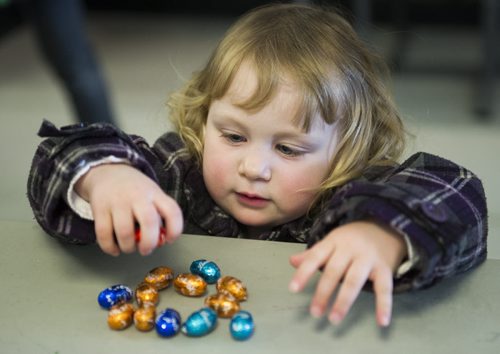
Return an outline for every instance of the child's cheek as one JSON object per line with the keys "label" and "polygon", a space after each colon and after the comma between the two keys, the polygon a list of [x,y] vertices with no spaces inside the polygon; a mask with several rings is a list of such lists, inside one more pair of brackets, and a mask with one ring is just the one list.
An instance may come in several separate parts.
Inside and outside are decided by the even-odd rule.
{"label": "child's cheek", "polygon": [[203,174],[204,180],[208,190],[214,199],[217,199],[217,196],[220,196],[227,183],[227,179],[229,174],[227,163],[228,164],[227,160],[224,159],[222,154],[214,154],[209,150],[205,150],[206,153],[204,157],[203,164]]}
{"label": "child's cheek", "polygon": [[301,210],[305,207],[307,209],[314,198],[315,194],[314,190],[322,181],[313,174],[309,173],[306,171],[300,171],[303,173],[290,173],[286,175],[281,174],[280,182],[273,185],[280,189],[279,193],[284,201],[293,209]]}

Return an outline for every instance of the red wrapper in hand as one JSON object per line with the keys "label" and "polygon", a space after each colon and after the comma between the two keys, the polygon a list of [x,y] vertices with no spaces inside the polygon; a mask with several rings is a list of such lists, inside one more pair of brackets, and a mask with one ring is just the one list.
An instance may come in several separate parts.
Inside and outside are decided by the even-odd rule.
{"label": "red wrapper in hand", "polygon": [[[164,226],[160,227],[158,245],[157,243],[157,247],[161,247],[166,241],[166,230]],[[136,243],[139,243],[141,239],[141,232],[140,227],[137,226],[135,229],[135,239]]]}

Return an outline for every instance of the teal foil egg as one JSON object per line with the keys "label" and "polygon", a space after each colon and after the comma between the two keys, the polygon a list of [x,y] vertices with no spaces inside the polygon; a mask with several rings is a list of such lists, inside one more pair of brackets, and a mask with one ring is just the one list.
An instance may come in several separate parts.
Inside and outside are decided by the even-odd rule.
{"label": "teal foil egg", "polygon": [[190,272],[197,275],[201,276],[207,283],[212,284],[216,282],[220,278],[221,274],[220,269],[215,262],[204,260],[206,259],[202,259],[193,261],[190,267]]}
{"label": "teal foil egg", "polygon": [[216,327],[217,323],[217,315],[215,311],[210,308],[206,307],[191,314],[187,319],[182,326],[181,331],[188,336],[197,337],[202,336],[209,333]]}
{"label": "teal foil egg", "polygon": [[246,340],[251,337],[254,331],[254,322],[252,317],[250,313],[246,311],[240,311],[233,316],[231,320],[229,328],[231,334],[234,339],[239,340]]}

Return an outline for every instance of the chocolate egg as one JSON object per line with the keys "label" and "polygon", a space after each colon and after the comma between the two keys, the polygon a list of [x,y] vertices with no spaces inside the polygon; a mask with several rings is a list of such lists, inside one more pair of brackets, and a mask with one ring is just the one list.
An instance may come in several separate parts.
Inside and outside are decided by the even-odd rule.
{"label": "chocolate egg", "polygon": [[131,301],[132,297],[132,292],[130,288],[126,286],[121,284],[117,284],[107,288],[100,292],[98,296],[98,302],[100,306],[106,309],[110,309],[113,306],[125,302]]}
{"label": "chocolate egg", "polygon": [[193,297],[200,296],[204,294],[207,288],[207,284],[205,280],[201,276],[193,274],[188,273],[184,273],[177,276],[174,281],[174,286],[177,291],[183,295]]}
{"label": "chocolate egg", "polygon": [[136,301],[139,306],[141,306],[146,303],[151,303],[149,304],[157,305],[159,301],[159,297],[158,290],[152,285],[145,282],[144,282],[140,284],[136,287],[135,294]]}
{"label": "chocolate egg", "polygon": [[[162,246],[166,241],[166,230],[164,227],[160,227],[159,232],[159,234],[157,246],[158,248]],[[139,243],[141,239],[141,231],[139,225],[137,225],[135,229],[135,239],[136,243]]]}
{"label": "chocolate egg", "polygon": [[222,318],[229,318],[231,317],[240,310],[240,306],[238,302],[232,295],[225,293],[219,293],[214,295],[208,296],[205,300],[205,305],[206,305],[216,311],[217,315]]}
{"label": "chocolate egg", "polygon": [[154,328],[155,325],[156,309],[154,305],[150,303],[145,303],[134,312],[133,321],[134,319],[134,324],[137,329],[141,331],[148,331]]}
{"label": "chocolate egg", "polygon": [[122,303],[111,307],[109,312],[107,321],[110,328],[116,330],[121,330],[126,328],[132,324],[133,320],[134,309],[132,304],[128,303]]}
{"label": "chocolate egg", "polygon": [[144,282],[151,285],[155,287],[159,290],[169,287],[171,281],[174,277],[173,270],[168,267],[160,266],[162,267],[157,267],[153,269],[148,273],[144,279]]}
{"label": "chocolate egg", "polygon": [[216,282],[220,278],[221,274],[220,269],[217,264],[211,261],[208,261],[204,259],[193,261],[190,267],[190,272],[197,275],[201,276],[208,284],[212,284]]}
{"label": "chocolate egg", "polygon": [[224,293],[228,293],[235,297],[239,302],[247,300],[247,290],[243,283],[238,279],[234,277],[230,276],[224,276],[217,281],[216,287],[218,292]]}
{"label": "chocolate egg", "polygon": [[237,340],[245,340],[251,337],[254,331],[254,322],[252,317],[250,313],[246,311],[241,311],[237,313],[232,317],[229,327],[230,331],[233,338]]}
{"label": "chocolate egg", "polygon": [[156,319],[155,324],[156,330],[159,335],[163,337],[171,337],[175,335],[179,332],[181,324],[181,319],[180,314],[176,310],[171,308],[167,308],[158,315]]}
{"label": "chocolate egg", "polygon": [[187,319],[182,326],[181,331],[186,335],[195,337],[202,336],[209,333],[216,327],[217,321],[217,315],[215,311],[209,307],[205,307],[191,314]]}

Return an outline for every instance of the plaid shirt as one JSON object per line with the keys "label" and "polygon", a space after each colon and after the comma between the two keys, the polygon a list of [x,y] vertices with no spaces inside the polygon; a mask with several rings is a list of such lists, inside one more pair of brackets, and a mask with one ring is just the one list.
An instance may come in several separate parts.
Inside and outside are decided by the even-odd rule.
{"label": "plaid shirt", "polygon": [[[472,172],[445,159],[425,153],[416,153],[399,166],[371,168],[361,177],[331,191],[325,206],[310,215],[280,226],[258,237],[263,240],[307,243],[309,247],[322,239],[331,229],[349,222],[370,218],[388,225],[409,239],[418,256],[418,263],[409,271],[395,281],[395,291],[427,287],[441,279],[467,270],[479,264],[486,258],[487,214],[486,200],[481,182]],[[39,145],[33,160],[28,182],[28,197],[36,219],[47,233],[66,242],[84,244],[95,242],[94,222],[80,218],[67,204],[67,193],[70,182],[75,175],[90,162],[110,156],[124,159],[157,182],[165,192],[176,200],[184,213],[185,233],[231,237],[242,237],[242,229],[238,222],[215,204],[207,192],[199,166],[193,160],[178,135],[171,132],[160,137],[151,148],[142,137],[127,135],[110,125],[102,124],[69,126],[58,129],[45,120],[38,134],[48,138]]]}

